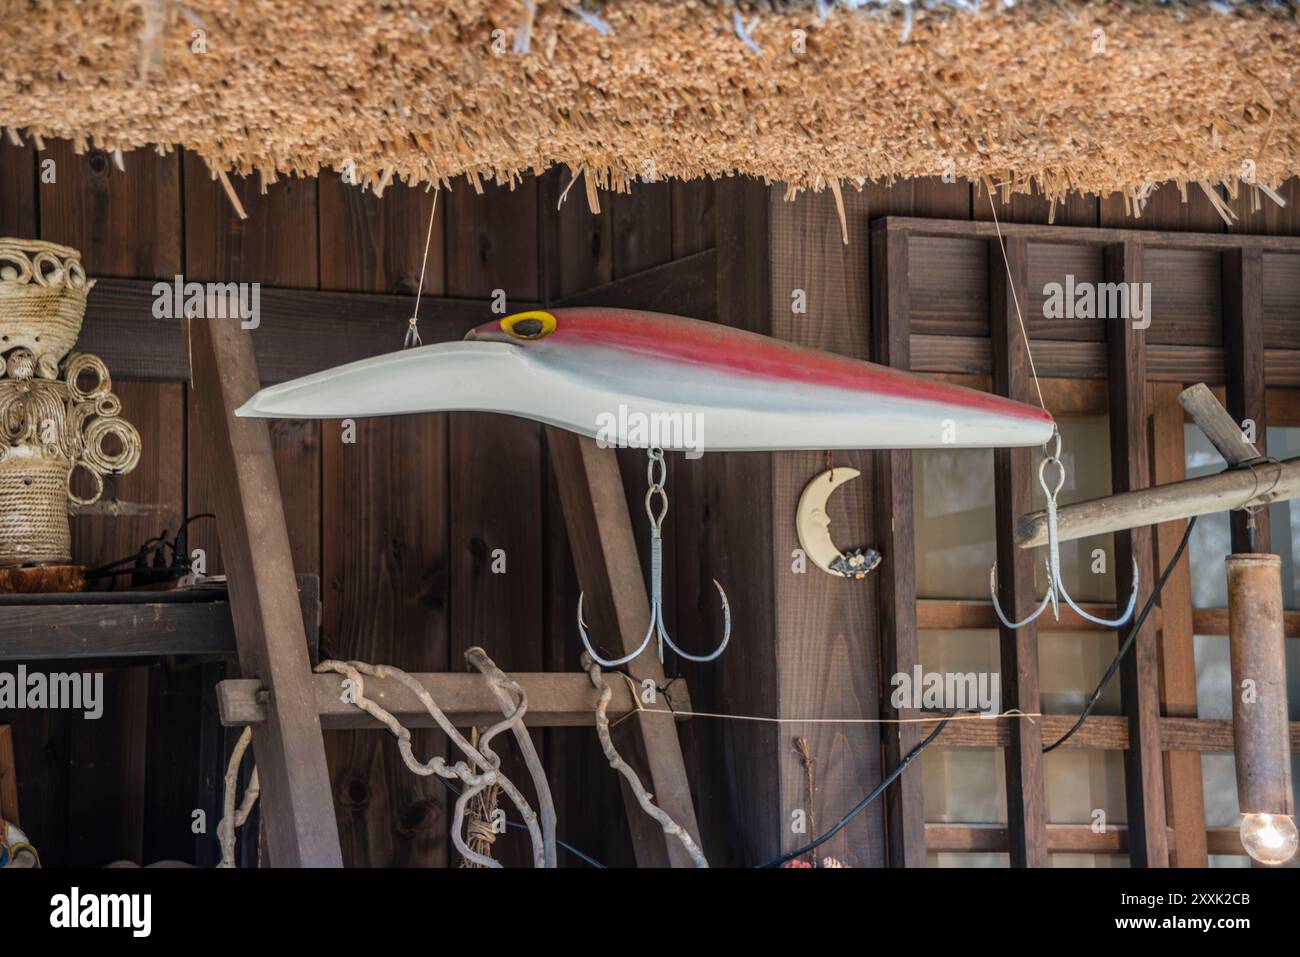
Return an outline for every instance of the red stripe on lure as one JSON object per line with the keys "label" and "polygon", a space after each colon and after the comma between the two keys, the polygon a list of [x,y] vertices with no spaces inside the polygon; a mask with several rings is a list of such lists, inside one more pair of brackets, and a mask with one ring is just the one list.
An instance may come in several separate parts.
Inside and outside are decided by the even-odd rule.
{"label": "red stripe on lure", "polygon": [[[1044,410],[989,393],[960,387],[868,362],[821,351],[733,327],[671,315],[614,308],[574,308],[522,314],[476,326],[465,338],[476,341],[526,342],[541,350],[579,346],[597,346],[656,360],[714,369],[759,380],[841,389],[861,395],[935,403],[953,403],[965,409],[983,411],[1032,423],[1051,424],[1053,419]],[[529,337],[512,331],[521,322],[536,333]],[[549,324],[540,316],[554,317]]]}

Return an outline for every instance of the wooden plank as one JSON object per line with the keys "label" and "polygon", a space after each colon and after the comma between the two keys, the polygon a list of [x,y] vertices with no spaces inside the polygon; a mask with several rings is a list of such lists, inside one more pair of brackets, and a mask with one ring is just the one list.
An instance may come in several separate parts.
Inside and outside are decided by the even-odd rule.
{"label": "wooden plank", "polygon": [[[637,648],[643,637],[650,610],[616,457],[611,450],[598,449],[594,441],[548,426],[547,437],[578,573],[586,598],[584,607],[594,644],[612,645],[614,653],[621,656]],[[649,780],[646,784],[657,804],[698,841],[699,832],[680,744],[673,724],[658,716],[638,716]],[[656,827],[633,832],[638,866],[693,866],[678,841],[667,837]],[[666,677],[656,655],[650,651],[630,661],[625,668],[637,684],[648,679],[663,688]]]}
{"label": "wooden plank", "polygon": [[[448,670],[447,602],[442,587],[447,575],[447,487],[428,478],[445,473],[447,449],[446,416],[427,415],[357,421],[350,436],[330,422],[324,431],[324,508],[320,523],[327,580],[327,642],[335,656],[396,664],[411,668]],[[449,856],[446,833],[450,817],[448,792],[433,778],[412,778],[392,739],[379,744],[369,735],[329,734],[327,740],[344,860],[350,866],[446,866]],[[414,290],[418,284],[433,195],[391,186],[382,202],[337,182],[322,183],[322,286],[333,288]],[[425,281],[426,292],[442,290],[443,212],[435,218]],[[415,745],[422,755],[446,746],[440,735],[418,732]],[[373,267],[358,272],[356,247]],[[399,231],[380,246],[379,221],[385,233]],[[385,574],[373,575],[377,558]],[[396,344],[396,327],[388,332]]]}
{"label": "wooden plank", "polygon": [[[1168,866],[1163,778],[1160,755],[1158,648],[1154,623],[1145,623],[1120,668],[1122,705],[1129,722],[1130,748],[1125,752],[1127,819],[1132,830],[1130,854],[1134,866]],[[1150,486],[1146,403],[1145,336],[1125,315],[1108,320],[1108,348],[1110,360],[1110,424],[1112,491],[1119,493]],[[1115,575],[1117,596],[1128,595],[1135,572],[1139,576],[1138,607],[1152,591],[1154,572],[1151,529],[1141,527],[1115,533]],[[1107,281],[1134,283],[1143,282],[1142,246],[1129,242],[1106,247]]]}
{"label": "wooden plank", "polygon": [[[1063,204],[1054,199],[1050,200],[1039,192],[1037,184],[1032,185],[1032,192],[1004,194],[1000,189],[991,198],[983,181],[976,181],[971,184],[973,220],[991,222],[994,214],[1002,224],[1023,223],[1063,226],[1092,227],[1097,226],[1099,201],[1096,195],[1069,191]],[[990,210],[990,203],[996,208],[996,214]]]}
{"label": "wooden plank", "polygon": [[[914,335],[913,340],[914,372],[989,375],[992,368],[990,340],[956,336]],[[1225,380],[1223,349],[1207,346],[1152,345],[1147,350],[1147,379],[1153,382],[1203,382],[1220,386]],[[1105,379],[1105,349],[1102,343],[1071,341],[1036,341],[1035,356],[1040,375],[1069,379]],[[1293,389],[1300,386],[1300,352],[1289,350],[1266,350],[1264,354],[1265,380],[1272,389]]]}
{"label": "wooden plank", "polygon": [[213,490],[223,550],[229,559],[228,577],[242,673],[269,681],[274,689],[268,721],[254,733],[254,747],[262,782],[268,846],[272,866],[342,866],[319,720],[312,701],[310,667],[293,576],[293,561],[267,425],[263,420],[235,418],[234,410],[260,388],[249,335],[232,321],[191,321],[194,364],[194,390],[200,433],[212,453]]}
{"label": "wooden plank", "polygon": [[[624,815],[620,778],[610,773],[598,740],[587,728],[552,727],[543,731],[545,767],[557,813],[558,827],[567,841],[610,867],[635,865],[629,825]],[[562,205],[559,200],[572,175],[567,169],[553,168],[539,179],[538,216],[544,240],[541,245],[542,300],[549,303],[611,282],[613,275],[612,221],[606,202],[609,194],[601,194],[603,213],[593,214],[583,192],[576,185]],[[560,495],[553,469],[543,466],[543,574],[545,618],[545,670],[552,672],[580,672],[581,644],[576,640],[574,614],[580,590],[567,535]],[[616,745],[626,752],[636,750],[627,740],[637,736],[631,725],[623,724],[611,729]],[[551,455],[543,434],[544,459],[549,463]]]}
{"label": "wooden plank", "polygon": [[[996,824],[934,824],[926,824],[927,843],[933,851],[955,853],[985,853],[1007,851],[1008,845],[1005,826]],[[1048,825],[1049,850],[1055,853],[1119,854],[1128,852],[1128,828],[1124,825],[1109,825],[1101,832],[1094,831],[1090,825],[1061,825]],[[1200,834],[1199,843],[1203,846],[1208,845],[1209,854],[1241,856],[1246,853],[1241,845],[1239,828],[1208,828]],[[1169,841],[1176,842],[1175,832],[1170,828]],[[1170,848],[1177,851],[1177,843],[1172,843]]]}
{"label": "wooden plank", "polygon": [[[1224,253],[1222,258],[1223,280],[1223,337],[1225,345],[1226,407],[1229,415],[1245,429],[1247,423],[1253,424],[1255,445],[1262,454],[1267,454],[1267,428],[1265,402],[1264,330],[1263,321],[1263,256],[1260,247],[1252,246]],[[1253,522],[1247,513],[1235,510],[1231,516],[1232,552],[1237,553],[1270,551],[1268,509],[1261,509]]]}
{"label": "wooden plank", "polygon": [[[883,559],[879,571],[882,713],[891,719],[914,718],[916,710],[885,707],[887,682],[894,673],[911,674],[919,659],[915,612],[916,595],[911,452],[875,452],[876,499],[875,518]],[[876,224],[871,232],[874,362],[905,370],[910,367],[908,239]],[[891,866],[921,867],[925,864],[924,823],[921,770],[917,764],[905,771],[884,796],[888,861]],[[884,768],[894,768],[921,739],[916,724],[883,725]]]}
{"label": "wooden plank", "polygon": [[706,250],[699,253],[622,277],[604,285],[562,297],[552,304],[556,307],[596,305],[638,309],[712,320],[716,313],[716,287],[717,253],[713,250]]}
{"label": "wooden plank", "polygon": [[[535,423],[506,415],[459,412],[448,419],[448,460],[455,465],[447,473],[450,516],[448,594],[450,661],[457,668],[467,647],[480,644],[504,671],[541,671],[544,663],[541,427]],[[507,313],[541,297],[537,180],[529,176],[512,190],[485,184],[483,196],[459,187],[447,196],[447,291],[452,295],[490,299],[497,289],[505,295]],[[531,852],[521,835],[512,834],[494,845],[494,855],[506,865],[531,863]],[[513,752],[507,752],[502,762],[507,774],[520,781],[527,775]]]}
{"label": "wooden plank", "polygon": [[[976,824],[926,823],[927,846],[934,852],[961,853],[991,853],[1006,852],[1010,850],[1009,827],[998,824]],[[1091,825],[1054,824],[1046,826],[1045,837],[1046,850],[1055,853],[1119,854],[1128,852],[1128,828],[1124,825],[1107,825],[1102,831],[1094,831]]]}
{"label": "wooden plank", "polygon": [[[1137,243],[1147,248],[1187,249],[1213,251],[1224,251],[1250,245],[1270,251],[1290,253],[1300,252],[1300,237],[1281,236],[1237,235],[1218,232],[1181,232],[1172,230],[1116,228],[1107,226],[1096,228],[1013,223],[1003,223],[1002,230],[1003,236],[1020,236],[1031,242],[1058,243],[1081,245],[1106,246],[1126,242]],[[997,238],[997,231],[992,222],[971,221],[962,219],[922,218],[886,214],[882,226],[890,232],[906,232],[914,236],[955,237],[989,240]]]}
{"label": "wooden plank", "polygon": [[548,303],[609,283],[613,278],[613,250],[611,216],[592,213],[583,193],[576,186],[562,203],[560,199],[572,176],[567,169],[553,168],[540,178],[538,188],[539,216],[547,240],[541,244],[543,299]]}
{"label": "wooden plank", "polygon": [[[26,143],[20,146],[13,145],[6,136],[0,144],[0,236],[26,238],[36,238],[37,210],[36,206],[37,184],[39,174],[38,155],[33,145]],[[51,158],[41,154],[40,160]]]}
{"label": "wooden plank", "polygon": [[[445,203],[435,212],[435,192],[395,183],[386,188],[382,199],[369,190],[345,184],[338,174],[323,171],[317,184],[319,208],[320,289],[336,292],[366,294],[353,297],[358,303],[369,302],[382,309],[402,307],[409,318],[423,268],[424,284],[421,305],[421,332],[426,341],[425,320],[439,325],[439,309],[424,306],[444,294],[444,257]],[[388,335],[383,338],[392,349],[400,345],[405,331],[399,320],[388,322]],[[365,310],[352,308],[347,319],[366,322]],[[398,317],[386,314],[371,317],[380,322]],[[432,234],[429,230],[431,213],[435,213]],[[426,238],[430,242],[425,266]],[[313,327],[318,316],[310,312]]]}
{"label": "wooden plank", "polygon": [[[989,251],[990,316],[994,359],[994,392],[1022,402],[1032,403],[1025,335],[1021,332],[1018,302],[1028,302],[1028,248],[1023,238],[1013,237],[1005,242],[1005,261],[1001,244],[991,243]],[[1011,619],[1018,622],[1032,613],[1037,603],[1033,595],[1035,557],[1015,547],[1012,533],[1016,519],[1032,506],[1033,451],[1029,449],[996,449],[994,456],[999,602]],[[1013,722],[1004,756],[1011,864],[1022,868],[1047,866],[1046,809],[1041,732],[1038,725],[1026,722]],[[1036,626],[1031,623],[1018,630],[999,625],[1002,708],[1032,712],[1039,711],[1039,680]]]}
{"label": "wooden plank", "polygon": [[[1197,715],[1197,688],[1191,584],[1189,555],[1173,570],[1158,599],[1161,615],[1159,623],[1160,691],[1162,715],[1195,719]],[[1167,819],[1174,836],[1170,865],[1178,867],[1206,867],[1207,861],[1205,843],[1205,817],[1201,760],[1196,752],[1166,751],[1164,757]],[[1161,384],[1152,387],[1153,480],[1157,483],[1174,482],[1186,477],[1183,414],[1178,384]],[[1185,522],[1175,522],[1158,525],[1155,536],[1157,566],[1162,569],[1172,560],[1185,528]],[[1214,408],[1222,409],[1214,399]]]}
{"label": "wooden plank", "polygon": [[[1161,745],[1164,751],[1231,753],[1234,747],[1231,721],[1168,717],[1160,719]],[[1130,741],[1127,717],[1121,716],[1105,716],[1091,715],[1061,749],[1102,750],[1128,750]],[[934,746],[955,747],[1006,747],[1010,733],[1007,720],[975,719],[951,722],[935,740]],[[1069,730],[1077,719],[1076,715],[1046,715],[1035,720],[1041,723],[1043,740],[1056,740]],[[1290,722],[1289,734],[1293,749],[1300,743],[1300,722]],[[923,736],[933,730],[934,724],[927,720],[918,725]]]}
{"label": "wooden plank", "polygon": [[[165,656],[229,656],[237,652],[230,606],[221,592],[193,601],[170,601],[170,593],[118,593],[132,601],[101,601],[106,593],[76,593],[67,597],[79,600],[59,603],[30,601],[35,596],[7,595],[0,603],[0,661],[26,662],[44,660],[132,658],[157,658]],[[299,601],[306,627],[309,653],[314,659],[320,615],[318,582],[313,575],[299,581]]]}
{"label": "wooden plank", "polygon": [[[878,717],[880,680],[875,653],[877,604],[874,589],[806,567],[796,574],[791,558],[799,547],[792,508],[809,481],[827,467],[822,452],[788,452],[771,455],[773,496],[769,509],[775,541],[771,565],[776,591],[776,667],[780,678],[775,713],[783,717]],[[865,359],[869,357],[869,265],[861,254],[867,243],[868,215],[866,196],[852,191],[843,196],[851,243],[842,243],[836,205],[830,192],[806,195],[796,203],[774,200],[771,211],[772,334],[805,347]],[[800,846],[835,822],[882,774],[879,728],[794,723],[781,726],[781,746],[771,757],[780,776],[781,820],[789,823],[797,810],[807,816],[807,833],[793,833],[788,823],[783,828],[782,852]],[[874,458],[870,452],[835,452],[833,466],[855,468],[863,474],[827,502],[836,536],[848,548],[877,541],[877,527],[871,510]],[[880,866],[884,861],[882,806],[874,804],[817,851],[852,867]],[[804,738],[815,761],[813,794],[809,794],[808,773],[795,749],[797,738]],[[807,313],[792,312],[794,289],[806,296]]]}
{"label": "wooden plank", "polygon": [[[996,628],[998,623],[990,602],[976,600],[923,599],[917,602],[917,628],[924,629],[963,630]],[[1228,635],[1227,608],[1196,608],[1191,610],[1194,634],[1205,635]],[[1061,620],[1052,622],[1052,631],[1090,631],[1109,634],[1109,630],[1088,621],[1067,608],[1061,608]],[[1289,638],[1300,638],[1300,611],[1284,611],[1284,634]],[[1092,614],[1104,618],[1114,618],[1118,612],[1113,604],[1080,602],[1080,606]],[[1159,625],[1163,618],[1159,604],[1152,611],[1150,619]]]}
{"label": "wooden plank", "polygon": [[[253,342],[263,384],[271,384],[400,348],[414,303],[413,295],[339,292],[304,289],[273,288],[274,273],[258,271],[252,263],[242,275],[266,284],[259,291],[260,319]],[[181,321],[153,318],[154,281],[111,279],[98,282],[88,298],[86,324],[79,343],[105,360],[117,376],[143,379],[182,380],[188,378],[188,355]],[[472,326],[492,318],[487,301],[423,297],[421,303],[420,333],[425,343],[459,340]],[[278,219],[273,209],[262,213],[261,226],[272,230]],[[194,215],[233,216],[227,209],[194,209]],[[524,309],[537,305],[530,302],[512,302],[513,307]],[[247,229],[255,222],[251,218],[236,228]],[[309,317],[310,334],[304,333],[304,317]]]}
{"label": "wooden plank", "polygon": [[[312,524],[319,529],[325,592],[325,645],[334,657],[393,664],[411,671],[456,671],[450,655],[448,576],[448,416],[429,414],[357,419],[348,427],[338,421],[321,423],[323,508]],[[347,867],[446,866],[449,860],[450,793],[437,778],[412,776],[393,737],[330,731],[326,740],[342,853]],[[414,293],[419,281],[433,195],[397,184],[388,187],[382,200],[332,178],[321,181],[321,283],[324,288]],[[440,201],[424,275],[426,294],[444,289],[443,248],[445,207]],[[435,731],[416,731],[412,745],[420,755],[447,754],[445,737]],[[396,349],[407,325],[392,325],[381,338]],[[423,318],[436,314],[421,300]],[[422,318],[421,336],[431,332]]]}
{"label": "wooden plank", "polygon": [[715,219],[714,209],[715,199],[715,183],[712,179],[702,178],[693,180],[671,180],[672,202],[672,246],[674,259],[679,259],[716,246]]}
{"label": "wooden plank", "polygon": [[[554,673],[513,673],[510,677],[519,683],[529,701],[525,724],[535,728],[568,727],[592,727],[599,694],[584,672]],[[489,725],[501,719],[499,703],[479,673],[414,673],[410,675],[426,689],[444,713],[458,728]],[[356,729],[367,733],[357,735],[375,744],[374,731],[387,732],[384,725],[356,707],[343,701],[343,676],[333,673],[313,675],[314,692],[322,726],[329,729]],[[232,728],[266,721],[265,688],[257,679],[231,679],[220,682],[218,698],[222,723]],[[413,729],[438,727],[425,706],[407,687],[394,679],[366,678],[365,696],[395,716],[405,726]],[[607,711],[612,723],[640,709],[627,683],[610,681],[613,694]],[[675,708],[690,711],[690,698],[683,683],[676,685]],[[671,723],[687,719],[650,716],[642,720]],[[428,753],[416,746],[417,754]]]}
{"label": "wooden plank", "polygon": [[17,773],[15,751],[12,729],[9,725],[0,725],[0,818],[16,826],[20,826]]}
{"label": "wooden plank", "polygon": [[171,277],[181,270],[180,163],[178,153],[160,156],[152,150],[140,149],[123,152],[124,171],[117,168],[110,154],[94,148],[77,155],[70,140],[50,140],[41,158],[55,161],[55,181],[40,185],[41,238],[78,248],[88,277]]}
{"label": "wooden plank", "polygon": [[673,261],[672,196],[670,182],[664,178],[648,183],[633,179],[629,193],[613,193],[608,198],[612,214],[613,274],[616,279]]}
{"label": "wooden plank", "polygon": [[[770,519],[774,497],[772,455],[760,453],[718,453],[689,462],[670,455],[670,518],[675,517],[670,560],[676,571],[671,584],[674,636],[681,646],[701,652],[715,646],[722,626],[714,580],[723,581],[732,605],[734,635],[745,635],[745,654],[726,653],[709,665],[682,665],[698,709],[720,713],[773,714],[777,706],[780,679],[776,669],[775,532]],[[769,772],[768,759],[786,753],[778,725],[737,721],[691,722],[681,729],[690,780],[697,790],[699,819],[706,855],[713,866],[753,866],[778,854],[790,822],[781,818],[780,779]],[[781,201],[773,188],[753,179],[738,177],[716,182],[714,217],[717,234],[717,322],[762,334],[771,334],[772,268],[770,247],[772,206]],[[718,754],[733,756],[719,765]]]}

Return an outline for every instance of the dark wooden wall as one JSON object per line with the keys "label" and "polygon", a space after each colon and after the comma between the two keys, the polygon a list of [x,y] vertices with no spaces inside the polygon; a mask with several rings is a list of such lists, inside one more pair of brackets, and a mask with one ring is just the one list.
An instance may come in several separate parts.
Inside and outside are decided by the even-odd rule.
{"label": "dark wooden wall", "polygon": [[[576,581],[542,431],[526,421],[481,414],[358,420],[356,444],[344,444],[338,423],[275,422],[272,432],[297,572],[321,575],[324,616],[322,654],[428,671],[461,669],[464,649],[479,643],[507,670],[574,670]],[[829,192],[783,204],[780,189],[745,180],[640,185],[629,195],[601,195],[601,214],[591,214],[578,187],[557,211],[567,171],[477,193],[463,184],[440,196],[424,290],[430,296],[483,300],[501,288],[509,300],[548,302],[717,248],[716,320],[854,355],[870,354],[874,318],[868,223],[885,215],[988,219],[989,197],[971,184],[922,179],[844,191],[851,244],[839,243],[839,217]],[[91,277],[235,280],[306,289],[415,294],[433,193],[393,186],[380,201],[330,177],[284,180],[262,194],[256,179],[234,183],[250,218],[242,222],[197,157],[140,150],[124,155],[125,173],[106,154],[53,141],[44,152],[0,144],[0,235],[44,238],[78,247]],[[719,624],[712,578],[728,587],[736,622],[732,647],[719,664],[682,667],[697,710],[785,716],[876,716],[894,649],[877,641],[881,580],[854,594],[790,572],[793,500],[818,456],[737,454],[671,461],[665,578],[668,626],[687,648],[711,648]],[[50,865],[175,858],[211,864],[228,736],[216,724],[210,690],[226,666],[158,661],[109,671],[107,713],[98,723],[57,712],[13,716],[23,823]],[[789,826],[791,810],[811,810],[823,828],[854,803],[909,744],[870,728],[794,727],[697,719],[680,725],[706,851],[715,864],[753,864],[798,843]],[[344,858],[352,866],[453,864],[445,829],[451,797],[436,780],[409,775],[387,734],[332,731],[327,742]],[[76,559],[91,564],[130,555],[145,539],[208,507],[204,450],[187,429],[191,399],[183,382],[117,380],[116,389],[145,441],[136,471],[109,484],[105,496],[148,506],[140,516],[78,518],[73,525]],[[558,807],[560,837],[611,866],[633,863],[620,793],[589,729],[557,728],[538,736]],[[1055,211],[1058,224],[1218,231],[1223,226],[1204,197],[1165,187],[1136,221],[1119,198],[1076,197]],[[841,454],[835,461],[863,469],[865,482],[835,498],[837,528],[870,545],[886,537],[871,491],[883,487],[879,456]],[[885,863],[898,838],[877,805],[824,850],[857,866]],[[1300,189],[1291,181],[1288,210],[1241,211],[1243,232],[1295,232]],[[629,451],[620,457],[638,534],[645,458]],[[993,200],[1003,221],[1046,222],[1045,200]],[[807,735],[817,758],[817,790],[810,808],[793,739]],[[908,773],[889,810],[891,823],[921,812]],[[207,549],[209,574],[221,572],[221,554],[210,524],[198,523],[190,544]],[[526,860],[526,839],[513,832],[498,842],[498,855],[511,864]],[[1199,767],[1173,755],[1170,777],[1199,788]],[[810,296],[807,317],[788,313],[792,284]],[[207,810],[210,834],[195,837],[189,825],[194,808]],[[399,347],[405,328],[397,323],[374,351]],[[417,733],[418,752],[445,746],[439,734]],[[496,549],[506,552],[506,574],[491,572]],[[1187,290],[1188,309],[1201,309],[1204,291]],[[44,161],[54,160],[55,182],[39,181]],[[319,333],[301,316],[303,342]],[[925,303],[913,303],[913,318],[925,322]],[[962,268],[950,260],[918,268]]]}
{"label": "dark wooden wall", "polygon": [[[271,429],[297,572],[321,575],[324,618],[321,655],[391,663],[414,672],[462,669],[464,649],[481,644],[506,670],[576,670],[578,649],[573,620],[577,588],[541,428],[523,420],[485,414],[358,420],[355,444],[344,444],[338,422],[275,422]],[[46,150],[0,145],[0,235],[48,239],[80,249],[90,277],[243,281],[293,288],[415,294],[434,193],[394,186],[380,199],[344,185],[337,176],[282,180],[263,195],[255,178],[234,183],[249,218],[242,222],[197,156],[140,150],[124,155],[125,173],[100,150],[77,155],[68,142],[50,142]],[[50,865],[99,865],[118,858],[214,861],[220,778],[230,740],[215,723],[211,690],[225,666],[158,662],[108,670],[106,717],[95,723],[59,712],[13,714],[23,823]],[[644,184],[626,196],[602,195],[602,215],[591,215],[581,188],[557,211],[568,172],[556,171],[506,188],[487,186],[481,196],[464,184],[440,196],[423,290],[431,296],[485,299],[501,288],[509,301],[552,301],[713,247],[713,190],[710,184]],[[113,383],[145,445],[137,470],[110,482],[104,496],[149,507],[138,517],[74,519],[74,560],[93,565],[133,553],[144,540],[209,507],[204,447],[186,429],[191,400],[184,383],[118,380]],[[437,780],[410,775],[389,735],[333,731],[327,741],[345,861],[355,866],[448,864],[448,794]],[[539,747],[550,772],[564,839],[609,865],[630,864],[632,857],[618,786],[588,729],[547,729]],[[211,522],[191,529],[191,546],[206,549],[209,575],[222,573],[222,560]],[[526,837],[512,831],[498,841],[500,857],[515,864],[526,860]],[[209,815],[209,835],[195,837],[189,823],[196,807]],[[444,747],[440,734],[419,732],[417,751]],[[376,352],[399,347],[406,327],[396,324]],[[53,159],[55,182],[40,182],[40,163]],[[507,573],[492,573],[492,555],[504,549]],[[305,344],[315,333],[306,314],[300,328]],[[644,469],[629,456],[629,486]]]}

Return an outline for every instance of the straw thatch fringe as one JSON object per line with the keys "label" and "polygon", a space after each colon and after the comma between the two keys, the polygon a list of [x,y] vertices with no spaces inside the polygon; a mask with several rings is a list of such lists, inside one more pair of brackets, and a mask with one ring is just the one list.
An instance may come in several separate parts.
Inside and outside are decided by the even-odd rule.
{"label": "straw thatch fringe", "polygon": [[908,3],[816,2],[485,0],[375,4],[361,0],[194,0],[188,6],[166,0],[88,0],[77,5],[34,3],[9,11],[0,41],[0,125],[29,137],[70,137],[78,151],[177,143],[200,154],[215,172],[259,173],[263,187],[279,174],[312,175],[327,166],[380,193],[395,180],[449,187],[462,176],[477,191],[485,180],[513,186],[523,174],[562,164],[582,179],[594,209],[598,189],[624,191],[634,179],[751,174],[801,190],[936,174],[994,182],[1004,195],[1035,189],[1057,204],[1070,191],[1121,193],[1136,212],[1158,182],[1251,188],[1252,204],[1300,169],[1300,27],[1292,4],[1020,3],[1012,9],[965,0]]}

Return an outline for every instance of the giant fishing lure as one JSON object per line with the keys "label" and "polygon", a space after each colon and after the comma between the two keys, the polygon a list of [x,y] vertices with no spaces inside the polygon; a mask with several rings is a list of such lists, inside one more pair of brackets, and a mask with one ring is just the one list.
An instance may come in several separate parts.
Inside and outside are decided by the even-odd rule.
{"label": "giant fishing lure", "polygon": [[577,615],[579,635],[590,657],[605,667],[617,667],[640,655],[656,636],[660,661],[666,645],[688,661],[710,662],[726,649],[731,629],[730,609],[722,584],[723,638],[711,654],[693,655],[678,647],[667,633],[662,612],[662,523],[667,510],[665,448],[687,452],[1028,446],[1045,444],[1055,428],[1048,413],[1018,402],[716,324],[667,315],[618,309],[577,308],[519,313],[471,329],[465,341],[419,347],[352,363],[261,390],[237,411],[240,416],[335,418],[440,411],[489,411],[520,416],[590,437],[605,445],[646,449],[649,456],[646,509],[651,531],[650,620],[641,645],[620,658],[602,658],[589,641],[580,594]]}
{"label": "giant fishing lure", "polygon": [[1055,428],[1047,412],[1015,401],[713,323],[660,314],[619,309],[575,308],[519,313],[472,328],[464,341],[423,346],[359,361],[261,390],[237,411],[240,416],[335,418],[441,411],[489,411],[521,416],[621,447],[724,451],[1042,446]]}

